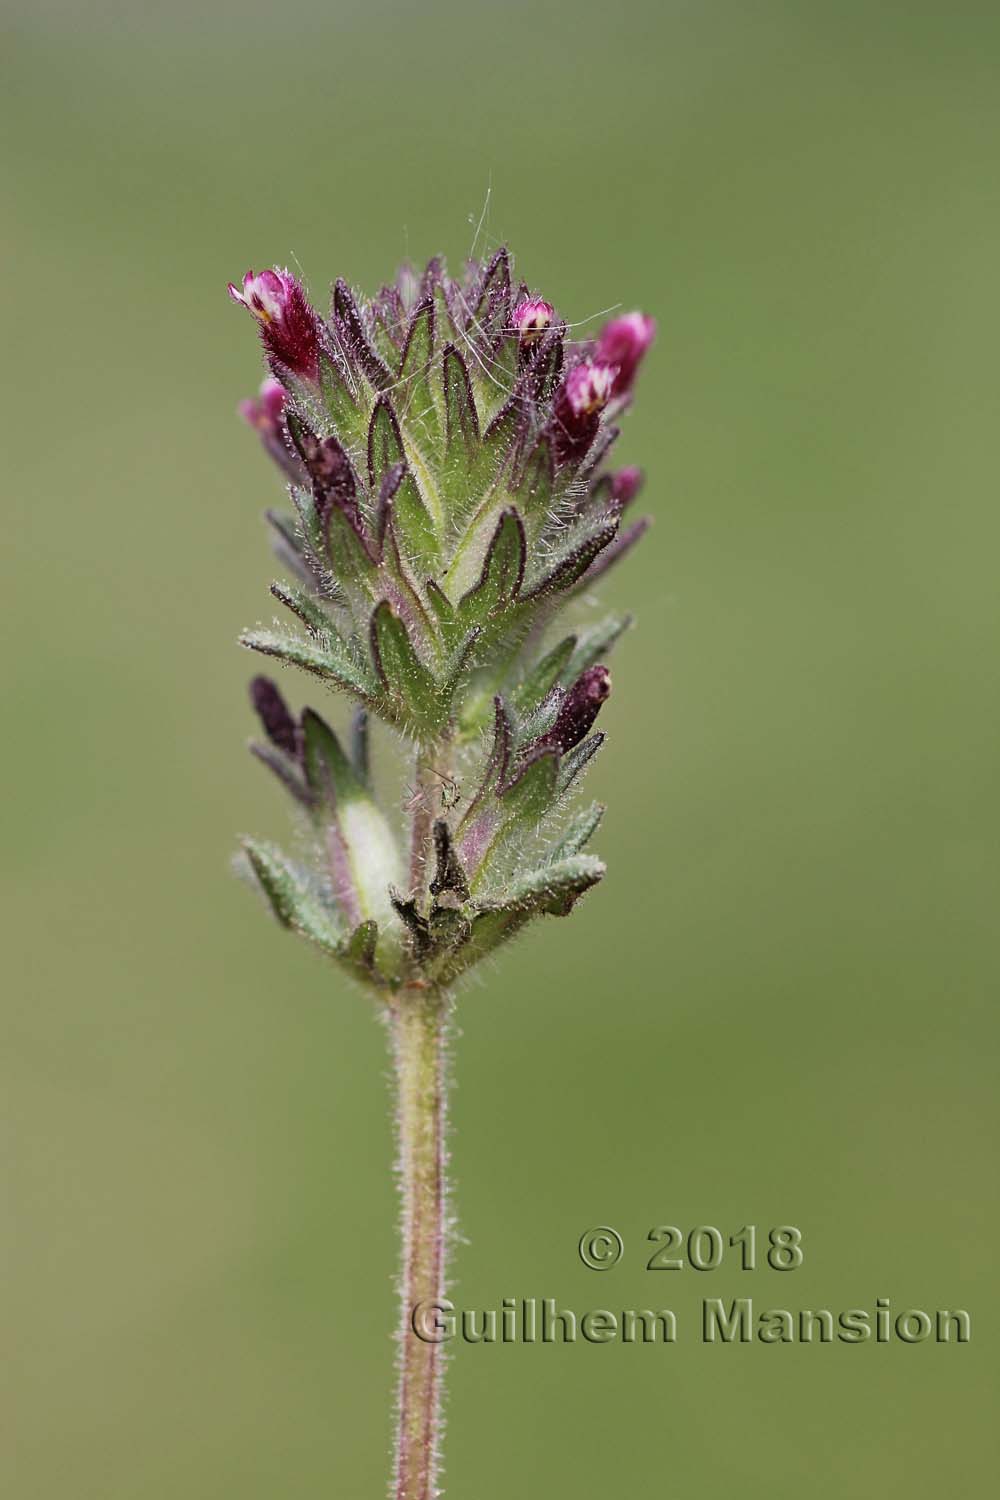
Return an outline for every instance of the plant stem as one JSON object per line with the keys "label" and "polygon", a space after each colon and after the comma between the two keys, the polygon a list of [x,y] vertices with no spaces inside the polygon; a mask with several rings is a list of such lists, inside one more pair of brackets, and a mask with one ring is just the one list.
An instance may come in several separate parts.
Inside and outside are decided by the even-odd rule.
{"label": "plant stem", "polygon": [[447,996],[435,991],[410,991],[402,993],[393,1007],[391,1021],[398,1096],[398,1165],[402,1202],[403,1257],[400,1290],[398,1421],[393,1500],[434,1500],[440,1448],[440,1406],[443,1353],[442,1344],[423,1340],[413,1331],[415,1309],[440,1303],[444,1290],[447,1199],[444,1140],[446,1113],[445,1039],[449,1004]]}
{"label": "plant stem", "polygon": [[433,840],[432,833],[436,807],[444,807],[444,789],[451,783],[451,742],[447,734],[431,746],[417,748],[414,775],[414,807],[411,830],[410,865],[410,881],[411,895],[420,902],[426,896]]}

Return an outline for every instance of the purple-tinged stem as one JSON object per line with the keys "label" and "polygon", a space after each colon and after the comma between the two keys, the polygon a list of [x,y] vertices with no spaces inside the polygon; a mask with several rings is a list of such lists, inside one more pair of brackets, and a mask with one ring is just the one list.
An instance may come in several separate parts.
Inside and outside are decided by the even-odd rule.
{"label": "purple-tinged stem", "polygon": [[402,1201],[403,1250],[400,1289],[398,1424],[393,1500],[435,1500],[440,1451],[443,1345],[421,1339],[414,1330],[443,1299],[447,1224],[447,1188],[445,1171],[446,1085],[445,1037],[449,1004],[447,996],[434,991],[403,991],[394,1006],[391,1021],[398,1099],[398,1168]]}

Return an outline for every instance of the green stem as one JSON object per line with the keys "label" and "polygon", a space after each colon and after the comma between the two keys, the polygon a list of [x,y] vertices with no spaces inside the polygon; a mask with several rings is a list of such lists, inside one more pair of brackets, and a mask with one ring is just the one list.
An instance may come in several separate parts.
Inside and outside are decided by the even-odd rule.
{"label": "green stem", "polygon": [[414,1323],[426,1325],[444,1294],[447,1198],[444,1139],[446,1114],[445,1037],[449,1004],[447,997],[435,991],[404,991],[393,1006],[391,1021],[398,1096],[399,1171],[402,1202],[403,1260],[400,1287],[398,1426],[393,1500],[434,1500],[440,1448],[440,1408],[443,1355],[442,1344],[421,1339],[414,1330]]}
{"label": "green stem", "polygon": [[444,808],[446,788],[451,784],[451,740],[447,735],[429,747],[418,747],[415,766],[410,856],[410,893],[421,904],[427,894],[433,846],[432,830],[437,811]]}

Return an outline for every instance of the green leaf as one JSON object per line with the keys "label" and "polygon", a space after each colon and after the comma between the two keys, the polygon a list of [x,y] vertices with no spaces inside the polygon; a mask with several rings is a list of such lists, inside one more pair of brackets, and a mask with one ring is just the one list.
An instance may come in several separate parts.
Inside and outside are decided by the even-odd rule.
{"label": "green leaf", "polygon": [[435,308],[433,296],[427,296],[414,310],[409,326],[399,367],[398,383],[400,390],[399,400],[402,414],[408,427],[414,427],[435,450],[440,446],[442,429],[439,402],[443,406],[443,399],[437,382],[432,379],[435,345]]}
{"label": "green leaf", "polygon": [[562,757],[559,777],[558,792],[561,797],[570,787],[604,743],[605,735],[599,731],[575,746]]}
{"label": "green leaf", "polygon": [[554,553],[546,554],[544,563],[526,583],[524,594],[528,599],[544,598],[569,589],[582,575],[601,551],[613,540],[617,530],[617,521],[602,525],[582,537],[572,536]]}
{"label": "green leaf", "polygon": [[550,517],[552,509],[555,480],[555,469],[549,440],[543,437],[536,445],[527,459],[522,476],[514,494],[517,505],[524,518],[529,535],[536,536]]}
{"label": "green leaf", "polygon": [[326,565],[324,529],[320,519],[314,496],[310,490],[292,486],[291,495],[298,516],[300,536],[299,546],[308,560],[322,570]]}
{"label": "green leaf", "polygon": [[472,920],[468,938],[459,947],[443,955],[435,970],[435,978],[442,983],[450,982],[482,960],[515,935],[534,917],[542,915],[567,915],[580,897],[600,881],[605,872],[605,865],[593,856],[578,855],[536,869],[516,882],[505,894],[503,900],[480,908]]}
{"label": "green leaf", "polygon": [[376,566],[367,546],[347,513],[335,503],[331,503],[327,516],[324,554],[336,585],[347,594],[356,611],[362,600],[372,598],[376,585]]}
{"label": "green leaf", "polygon": [[243,847],[259,885],[267,899],[275,916],[282,926],[297,931],[328,953],[337,957],[342,942],[343,932],[333,907],[324,896],[315,878],[307,871],[290,860],[274,845],[248,838],[243,841]]}
{"label": "green leaf", "polygon": [[526,558],[526,544],[523,525],[516,510],[506,510],[501,515],[484,559],[479,581],[461,599],[456,613],[459,627],[463,631],[486,620],[504,606],[511,603],[517,598],[523,578]]}
{"label": "green leaf", "polygon": [[598,624],[577,632],[575,647],[564,668],[559,675],[559,680],[568,687],[585,669],[601,661],[609,652],[619,638],[633,624],[633,616],[613,616]]}
{"label": "green leaf", "polygon": [[500,793],[499,799],[506,831],[515,825],[527,827],[538,822],[549,809],[557,794],[560,758],[555,749],[546,749],[533,758]]}
{"label": "green leaf", "polygon": [[[404,554],[424,571],[435,568],[439,558],[439,543],[431,508],[423,491],[434,492],[434,481],[421,454],[413,444],[407,447],[395,412],[387,397],[382,395],[375,405],[368,433],[368,459],[369,477],[373,493],[379,490],[387,474],[398,465],[404,465],[404,476],[391,498],[391,509],[398,538]],[[424,479],[424,490],[418,482],[420,473]]]}
{"label": "green leaf", "polygon": [[326,637],[334,627],[330,616],[315,597],[299,587],[280,581],[276,581],[271,584],[270,590],[271,594],[297,616],[312,634],[318,637]]}
{"label": "green leaf", "polygon": [[355,969],[359,977],[369,979],[374,978],[374,970],[376,947],[379,934],[378,922],[371,920],[367,920],[358,924],[340,950],[339,956],[348,968]]}
{"label": "green leaf", "polygon": [[575,813],[566,825],[559,840],[550,853],[548,862],[555,864],[567,857],[579,854],[593,835],[600,823],[605,811],[604,804],[594,803],[589,807]]}
{"label": "green leaf", "polygon": [[435,618],[442,629],[446,633],[453,624],[455,617],[455,610],[450,600],[434,579],[428,579],[425,585],[425,593]]}
{"label": "green leaf", "polygon": [[371,703],[379,694],[379,685],[368,670],[360,664],[345,642],[332,629],[321,639],[305,638],[291,632],[258,629],[241,634],[240,644],[259,653],[285,661],[319,677],[333,686],[353,694],[366,703]]}
{"label": "green leaf", "polygon": [[503,893],[503,907],[526,909],[532,914],[539,913],[558,915],[567,915],[577,899],[599,881],[606,872],[606,865],[593,855],[575,854],[538,867],[516,881]]}
{"label": "green leaf", "polygon": [[322,406],[339,440],[348,451],[356,447],[363,438],[367,424],[367,402],[370,396],[367,387],[353,378],[345,365],[339,370],[327,356],[320,355],[320,377]]}
{"label": "green leaf", "polygon": [[369,478],[373,492],[377,491],[386,472],[399,463],[405,463],[406,456],[400,426],[392,405],[387,396],[381,395],[375,404],[368,430],[367,447]]}
{"label": "green leaf", "polygon": [[446,436],[449,465],[454,465],[455,461],[467,464],[469,455],[479,445],[480,433],[478,413],[465,359],[454,345],[449,344],[444,347],[442,359],[442,376],[446,422]]}
{"label": "green leaf", "polygon": [[347,801],[368,796],[367,790],[357,776],[350,759],[343,749],[335,732],[315,711],[307,708],[302,715],[302,734],[303,760],[306,780],[318,808],[325,809],[328,816]]}
{"label": "green leaf", "polygon": [[561,640],[527,675],[515,688],[510,696],[513,705],[521,714],[531,711],[545,698],[558,681],[565,680],[567,668],[576,648],[578,636],[570,635]]}
{"label": "green leaf", "polygon": [[384,691],[402,719],[418,734],[430,731],[440,726],[446,716],[447,706],[433,676],[419,658],[412,644],[405,624],[394,612],[388,602],[383,599],[372,614],[370,628],[372,653],[376,669]]}
{"label": "green leaf", "polygon": [[479,911],[472,919],[468,938],[460,947],[444,955],[433,976],[442,984],[449,983],[484,959],[525,925],[530,919],[531,913],[525,910],[497,907]]}
{"label": "green leaf", "polygon": [[314,820],[323,841],[333,895],[348,921],[354,924],[371,919],[379,924],[379,958],[387,962],[387,972],[392,972],[395,949],[398,945],[398,930],[393,922],[389,886],[400,879],[402,864],[394,834],[329,725],[310,708],[302,714],[303,756],[306,780],[314,800]]}

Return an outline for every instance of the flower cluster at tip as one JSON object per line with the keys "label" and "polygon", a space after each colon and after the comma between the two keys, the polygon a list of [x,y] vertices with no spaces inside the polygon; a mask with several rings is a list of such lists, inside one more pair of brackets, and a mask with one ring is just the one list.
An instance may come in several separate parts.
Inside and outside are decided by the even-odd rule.
{"label": "flower cluster at tip", "polygon": [[[630,621],[622,616],[558,631],[555,615],[581,598],[644,533],[649,519],[623,522],[641,485],[638,468],[612,469],[608,459],[656,325],[640,312],[614,318],[591,340],[575,340],[551,303],[516,284],[504,249],[455,281],[435,259],[419,274],[407,266],[369,302],[338,280],[328,318],[314,310],[298,280],[286,270],[251,271],[228,292],[255,317],[270,374],[257,397],[239,408],[286,480],[291,509],[268,512],[276,551],[289,576],[271,587],[296,624],[244,633],[245,647],[305,670],[356,702],[348,744],[311,708],[296,717],[271,679],[255,677],[250,693],[265,737],[251,747],[288,788],[311,831],[317,858],[302,865],[257,840],[244,842],[251,868],[277,916],[376,987],[445,986],[540,913],[563,914],[604,874],[600,861],[582,852],[604,809],[566,814],[566,795],[603,740],[592,728],[611,687],[604,657]],[[405,802],[417,836],[405,853],[373,793],[367,743],[370,718],[380,719],[416,746],[418,770]]]}

